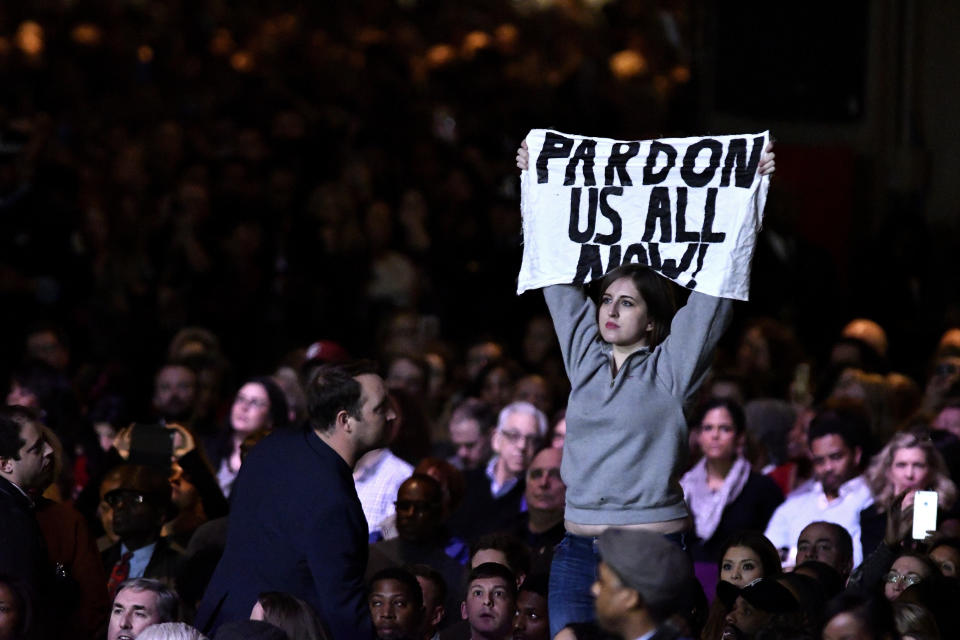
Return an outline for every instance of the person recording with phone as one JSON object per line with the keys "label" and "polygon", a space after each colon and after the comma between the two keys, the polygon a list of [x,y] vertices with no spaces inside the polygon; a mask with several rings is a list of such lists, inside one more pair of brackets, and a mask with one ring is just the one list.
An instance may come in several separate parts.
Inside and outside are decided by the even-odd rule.
{"label": "person recording with phone", "polygon": [[[905,511],[914,504],[915,492],[924,490],[935,491],[941,519],[950,515],[957,499],[957,487],[951,479],[944,460],[925,431],[906,431],[895,434],[882,450],[874,456],[866,474],[867,481],[874,496],[874,504],[862,511],[860,517],[862,551],[865,558],[879,546],[884,536],[891,507],[896,500],[900,500],[899,509]],[[910,533],[905,530],[904,537]]]}

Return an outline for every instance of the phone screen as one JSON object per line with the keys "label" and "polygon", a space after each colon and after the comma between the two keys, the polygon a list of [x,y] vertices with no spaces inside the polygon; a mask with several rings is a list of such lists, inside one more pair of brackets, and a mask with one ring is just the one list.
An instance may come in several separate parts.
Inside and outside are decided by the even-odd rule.
{"label": "phone screen", "polygon": [[928,537],[929,533],[936,530],[937,526],[937,511],[938,507],[937,498],[937,492],[933,491],[916,491],[914,498],[913,528],[912,537],[917,540],[922,540]]}

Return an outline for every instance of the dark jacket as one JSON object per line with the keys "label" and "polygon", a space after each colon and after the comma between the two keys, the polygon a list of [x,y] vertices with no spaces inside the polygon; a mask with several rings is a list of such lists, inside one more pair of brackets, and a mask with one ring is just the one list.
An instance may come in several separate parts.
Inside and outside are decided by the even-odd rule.
{"label": "dark jacket", "polygon": [[33,503],[12,484],[4,478],[0,477],[0,572],[19,580],[29,589],[34,597],[44,596],[49,588],[52,574],[42,533],[35,517]]}
{"label": "dark jacket", "polygon": [[447,524],[450,531],[456,536],[471,542],[483,534],[509,529],[517,516],[521,511],[524,496],[525,482],[522,477],[506,494],[496,498],[492,495],[490,481],[484,466],[464,473],[465,492],[459,508],[452,514]]}
{"label": "dark jacket", "polygon": [[233,488],[226,547],[201,604],[196,625],[209,635],[224,622],[248,618],[259,593],[266,591],[288,592],[314,606],[337,640],[372,638],[373,633],[365,596],[363,578],[367,560],[367,526],[354,485],[351,470],[344,460],[311,430],[285,429],[276,431],[259,443],[245,460]]}
{"label": "dark jacket", "polygon": [[[160,580],[171,585],[175,584],[183,559],[183,550],[164,537],[160,537],[157,541],[152,554],[142,577]],[[102,562],[105,574],[109,577],[114,567],[121,559],[121,543],[117,542],[104,550],[101,554]]]}

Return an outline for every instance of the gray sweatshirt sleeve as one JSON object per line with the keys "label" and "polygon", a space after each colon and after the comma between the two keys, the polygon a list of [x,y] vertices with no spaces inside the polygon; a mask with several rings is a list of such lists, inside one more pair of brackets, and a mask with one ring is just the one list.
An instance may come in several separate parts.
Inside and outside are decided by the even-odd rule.
{"label": "gray sweatshirt sleeve", "polygon": [[659,382],[667,388],[672,395],[685,399],[694,393],[701,383],[711,363],[716,346],[730,323],[733,305],[731,300],[712,296],[694,291],[690,294],[687,304],[678,311],[672,320],[670,336],[659,346],[656,371]]}
{"label": "gray sweatshirt sleeve", "polygon": [[590,346],[597,339],[596,308],[581,286],[561,284],[544,287],[544,296],[551,315],[560,346],[564,364],[568,377],[572,380],[577,379],[577,367],[584,359]]}

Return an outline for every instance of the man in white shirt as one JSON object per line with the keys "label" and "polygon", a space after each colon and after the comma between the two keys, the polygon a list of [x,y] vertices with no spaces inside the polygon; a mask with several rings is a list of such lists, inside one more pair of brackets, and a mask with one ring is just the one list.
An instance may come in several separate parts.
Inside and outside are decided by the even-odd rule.
{"label": "man in white shirt", "polygon": [[828,410],[818,415],[811,423],[808,438],[813,465],[814,483],[809,489],[791,493],[770,519],[765,535],[780,551],[785,565],[792,565],[796,557],[798,536],[806,526],[815,521],[831,522],[844,527],[853,539],[854,567],[862,562],[859,513],[873,502],[873,497],[864,477],[860,475],[861,445],[866,426],[854,412],[846,410]]}

